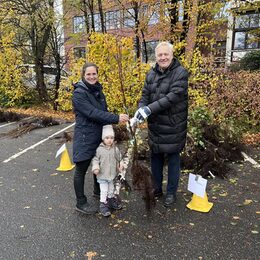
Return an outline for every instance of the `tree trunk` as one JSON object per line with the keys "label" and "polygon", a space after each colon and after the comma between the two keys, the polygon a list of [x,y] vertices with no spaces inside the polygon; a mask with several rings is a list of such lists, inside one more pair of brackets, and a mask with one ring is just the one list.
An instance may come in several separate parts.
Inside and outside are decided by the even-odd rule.
{"label": "tree trunk", "polygon": [[147,46],[144,34],[143,30],[141,30],[143,41],[144,53],[145,61],[143,62],[148,63],[148,59]]}
{"label": "tree trunk", "polygon": [[89,20],[88,13],[87,4],[85,0],[83,0],[82,3],[82,7],[83,11],[82,9],[85,18],[85,22],[86,32],[88,34],[90,30]]}
{"label": "tree trunk", "polygon": [[59,52],[57,52],[55,56],[55,61],[57,72],[56,76],[55,77],[55,90],[54,95],[53,108],[56,112],[58,108],[58,102],[57,100],[59,95],[59,91],[61,78],[61,58]]}
{"label": "tree trunk", "polygon": [[[183,9],[184,13],[182,25],[182,31],[180,37],[180,41],[181,41],[185,40],[187,35],[188,21],[189,16],[188,13],[188,1],[186,1],[188,0],[184,1],[184,5]],[[183,51],[184,53],[184,50]]]}
{"label": "tree trunk", "polygon": [[134,30],[135,36],[135,43],[136,53],[137,59],[139,59],[141,55],[140,49],[141,49],[140,43],[139,30],[140,24],[138,12],[139,11],[138,4],[137,2],[134,2],[134,7],[133,5],[135,20],[135,26]]}
{"label": "tree trunk", "polygon": [[36,57],[35,64],[36,82],[36,86],[39,96],[39,98],[41,102],[45,102],[48,101],[48,95],[46,86],[44,80],[44,72],[43,59],[41,62],[39,58],[37,59]]}
{"label": "tree trunk", "polygon": [[169,4],[168,13],[169,11],[170,19],[170,36],[171,34],[170,41],[172,43],[174,43],[174,37],[175,33],[176,25],[178,21],[178,7],[177,9],[178,0],[171,0],[170,3],[166,0],[165,3]]}
{"label": "tree trunk", "polygon": [[189,26],[186,39],[185,56],[185,57],[189,65],[191,61],[193,56],[193,52],[195,48],[197,36],[197,32],[198,16],[198,12],[199,0],[193,0],[190,16]]}
{"label": "tree trunk", "polygon": [[100,16],[101,28],[102,33],[105,33],[106,31],[105,22],[103,10],[102,5],[102,1],[100,0],[98,0],[98,4],[99,12]]}

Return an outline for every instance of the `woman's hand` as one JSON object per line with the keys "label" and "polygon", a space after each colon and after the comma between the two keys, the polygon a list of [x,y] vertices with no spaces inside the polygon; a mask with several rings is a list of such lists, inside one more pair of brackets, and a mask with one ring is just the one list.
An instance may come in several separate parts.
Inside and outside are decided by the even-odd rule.
{"label": "woman's hand", "polygon": [[124,170],[124,166],[123,165],[119,165],[118,168],[119,172],[122,172]]}
{"label": "woman's hand", "polygon": [[93,172],[94,175],[98,175],[99,174],[99,170],[97,169],[96,168]]}
{"label": "woman's hand", "polygon": [[126,114],[119,114],[119,123],[124,123],[128,122],[129,118],[130,117]]}

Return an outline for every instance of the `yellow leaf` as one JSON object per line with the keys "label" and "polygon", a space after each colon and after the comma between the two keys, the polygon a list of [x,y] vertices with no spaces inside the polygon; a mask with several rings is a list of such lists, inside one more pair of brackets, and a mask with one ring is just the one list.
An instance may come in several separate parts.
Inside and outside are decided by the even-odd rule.
{"label": "yellow leaf", "polygon": [[90,252],[86,252],[84,256],[87,256],[88,260],[89,260],[93,259],[91,258],[97,255],[97,252],[93,251],[88,251]]}
{"label": "yellow leaf", "polygon": [[226,192],[222,193],[220,193],[219,196],[224,197],[228,195],[228,193]]}
{"label": "yellow leaf", "polygon": [[252,203],[253,201],[250,199],[245,199],[244,203],[242,204],[244,205],[248,205]]}

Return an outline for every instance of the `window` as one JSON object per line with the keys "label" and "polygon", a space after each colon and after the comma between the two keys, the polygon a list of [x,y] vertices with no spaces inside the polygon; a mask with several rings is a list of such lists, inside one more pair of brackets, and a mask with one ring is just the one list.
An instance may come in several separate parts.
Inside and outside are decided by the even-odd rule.
{"label": "window", "polygon": [[260,37],[254,33],[254,30],[260,27],[260,22],[259,13],[248,13],[250,14],[245,14],[235,17],[234,36],[234,40],[233,49],[243,50],[244,49],[255,49],[260,48],[260,44],[258,39],[256,38]]}
{"label": "window", "polygon": [[[160,41],[147,41],[146,44],[147,52],[148,62],[155,62],[155,48],[159,42]],[[145,62],[145,49],[143,44],[143,51],[142,53],[143,59]]]}
{"label": "window", "polygon": [[143,15],[144,17],[148,17],[149,21],[148,20],[148,25],[153,25],[158,23],[159,21],[160,16],[159,15],[159,8],[160,8],[159,4],[154,5],[156,6],[151,7],[147,5],[144,5],[143,8]]}
{"label": "window", "polygon": [[178,1],[178,21],[183,21],[184,19],[184,3],[182,1]]}
{"label": "window", "polygon": [[120,13],[118,9],[117,11],[112,11],[106,12],[106,29],[108,30],[112,29],[116,29],[119,28]]}
{"label": "window", "polygon": [[75,16],[77,17],[73,17],[73,32],[76,33],[84,32],[85,30],[85,17],[83,16]]}
{"label": "window", "polygon": [[234,49],[245,49],[245,44],[246,32],[236,32],[235,35],[234,45]]}
{"label": "window", "polygon": [[220,19],[227,18],[229,14],[229,11],[231,7],[231,3],[229,2],[221,1],[223,2],[223,6],[221,7],[220,7],[219,11],[215,14],[214,18],[216,19]]}
{"label": "window", "polygon": [[86,57],[86,48],[84,47],[75,47],[74,50],[74,57],[75,59],[84,58]]}
{"label": "window", "polygon": [[258,28],[259,26],[259,14],[247,14],[245,15],[237,16],[235,19],[235,29],[239,29],[246,28],[244,29],[251,28]]}
{"label": "window", "polygon": [[95,31],[101,31],[101,19],[100,21],[101,17],[100,19],[100,14],[98,13],[96,14],[94,14],[94,25]]}
{"label": "window", "polygon": [[[184,5],[183,1],[181,1],[179,0],[177,4],[178,18],[178,22],[183,22],[184,18]],[[164,14],[164,15],[167,19],[168,21],[170,18],[170,16],[168,7],[165,7]]]}
{"label": "window", "polygon": [[124,22],[123,20],[124,27],[133,27],[135,25],[135,21],[134,17],[135,13],[133,8],[132,8],[125,10],[124,15]]}
{"label": "window", "polygon": [[[94,26],[95,32],[101,31],[101,24],[100,15],[101,14],[97,13],[93,15],[94,21]],[[90,14],[89,16],[89,23],[92,30],[92,19]]]}
{"label": "window", "polygon": [[214,50],[215,62],[218,64],[223,63],[225,62],[226,50],[226,41],[217,41],[215,45],[214,46]]}

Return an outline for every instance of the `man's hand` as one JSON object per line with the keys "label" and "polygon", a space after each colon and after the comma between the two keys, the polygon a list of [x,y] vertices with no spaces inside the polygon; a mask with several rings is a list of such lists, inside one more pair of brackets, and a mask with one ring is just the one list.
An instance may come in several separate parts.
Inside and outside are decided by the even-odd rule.
{"label": "man's hand", "polygon": [[148,106],[144,106],[144,107],[139,108],[136,112],[134,116],[135,119],[136,117],[138,121],[141,122],[145,120],[151,113],[151,111],[149,107]]}

